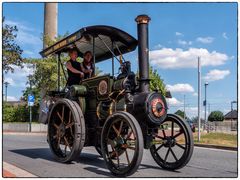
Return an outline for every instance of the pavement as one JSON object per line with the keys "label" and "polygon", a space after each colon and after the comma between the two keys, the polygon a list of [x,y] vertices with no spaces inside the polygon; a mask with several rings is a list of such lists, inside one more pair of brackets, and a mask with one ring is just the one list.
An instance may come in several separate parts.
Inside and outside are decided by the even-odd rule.
{"label": "pavement", "polygon": [[[47,143],[45,133],[35,133],[31,134],[17,133],[3,133],[3,176],[6,177],[113,177],[112,175],[106,167],[103,159],[99,156],[94,147],[84,147],[82,152],[77,160],[69,164],[64,164],[56,162],[53,158]],[[189,163],[182,169],[175,171],[166,171],[159,167],[154,161],[150,154],[149,150],[144,150],[143,160],[142,161],[137,172],[130,177],[238,177],[237,162],[237,152],[235,151],[216,149],[199,147],[195,147],[193,155]],[[13,169],[18,169],[14,171]]]}

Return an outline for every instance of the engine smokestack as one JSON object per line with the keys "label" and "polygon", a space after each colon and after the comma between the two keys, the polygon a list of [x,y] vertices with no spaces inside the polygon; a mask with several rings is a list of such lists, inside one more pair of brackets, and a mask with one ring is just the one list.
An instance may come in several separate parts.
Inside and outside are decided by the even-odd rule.
{"label": "engine smokestack", "polygon": [[140,91],[143,92],[149,92],[149,81],[150,83],[149,74],[149,57],[148,32],[148,24],[151,19],[149,16],[145,15],[140,15],[136,17],[135,21],[137,22],[138,40],[138,47],[139,71],[139,75]]}

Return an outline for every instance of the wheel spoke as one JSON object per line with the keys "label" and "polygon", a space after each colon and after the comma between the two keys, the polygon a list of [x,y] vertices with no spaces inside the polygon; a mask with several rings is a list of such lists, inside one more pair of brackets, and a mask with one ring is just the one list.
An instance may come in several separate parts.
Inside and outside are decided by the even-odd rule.
{"label": "wheel spoke", "polygon": [[175,160],[178,161],[178,160],[176,156],[171,147],[169,147],[170,150]]}
{"label": "wheel spoke", "polygon": [[65,129],[69,129],[68,128],[73,126],[74,124],[74,122],[71,123],[67,125],[66,125]]}
{"label": "wheel spoke", "polygon": [[124,121],[121,121],[119,130],[118,131],[117,137],[118,136],[119,137],[122,130],[123,122]]}
{"label": "wheel spoke", "polygon": [[59,113],[58,111],[57,114],[63,124],[63,120],[60,114]]}
{"label": "wheel spoke", "polygon": [[164,129],[162,131],[165,139],[166,136],[165,131]]}
{"label": "wheel spoke", "polygon": [[62,122],[63,123],[64,123],[63,119],[64,121],[64,112],[65,106],[63,104],[62,113],[62,120],[61,118]]}
{"label": "wheel spoke", "polygon": [[54,122],[53,125],[58,131],[59,127],[60,126],[57,126]]}
{"label": "wheel spoke", "polygon": [[162,144],[157,148],[155,150],[156,153],[159,149],[163,147],[163,144]]}
{"label": "wheel spoke", "polygon": [[183,132],[181,130],[180,132],[173,136],[173,138],[175,138],[182,134]]}
{"label": "wheel spoke", "polygon": [[172,121],[172,124],[171,135],[173,138],[174,132],[174,121]]}
{"label": "wheel spoke", "polygon": [[60,147],[60,143],[61,137],[59,135],[58,139],[58,143],[57,146]]}
{"label": "wheel spoke", "polygon": [[116,125],[112,125],[112,127],[117,135],[120,134],[115,126]]}
{"label": "wheel spoke", "polygon": [[170,147],[167,152],[165,157],[164,162],[166,165],[166,161],[170,151]]}
{"label": "wheel spoke", "polygon": [[65,143],[65,147],[64,150],[66,156],[67,145]]}
{"label": "wheel spoke", "polygon": [[133,132],[132,129],[127,136],[126,139],[127,140],[130,138]]}
{"label": "wheel spoke", "polygon": [[176,143],[177,146],[185,150],[187,148],[178,143]]}
{"label": "wheel spoke", "polygon": [[128,163],[129,166],[130,164],[128,153],[126,149],[125,151],[126,156]]}
{"label": "wheel spoke", "polygon": [[71,148],[68,142],[66,137],[64,135],[64,140],[66,144],[64,145],[67,145],[71,151]]}

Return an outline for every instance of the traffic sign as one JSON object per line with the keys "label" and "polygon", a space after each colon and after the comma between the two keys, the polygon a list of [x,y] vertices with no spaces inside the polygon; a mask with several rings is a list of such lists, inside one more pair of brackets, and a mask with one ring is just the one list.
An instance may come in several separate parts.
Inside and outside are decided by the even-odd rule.
{"label": "traffic sign", "polygon": [[34,95],[29,94],[28,97],[28,106],[33,106],[34,105],[34,101],[35,99]]}

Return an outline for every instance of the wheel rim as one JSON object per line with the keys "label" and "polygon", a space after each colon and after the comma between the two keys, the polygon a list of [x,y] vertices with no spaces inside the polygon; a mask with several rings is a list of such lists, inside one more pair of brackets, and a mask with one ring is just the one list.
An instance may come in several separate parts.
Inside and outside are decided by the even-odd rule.
{"label": "wheel rim", "polygon": [[192,154],[193,145],[192,143],[191,134],[189,134],[189,129],[184,126],[184,122],[177,121],[177,120],[173,118],[169,118],[161,124],[161,125],[157,132],[155,132],[154,137],[153,145],[150,149],[152,155],[156,162],[162,167],[168,169],[177,169],[184,166],[189,160]]}
{"label": "wheel rim", "polygon": [[101,137],[101,142],[103,157],[109,169],[114,175],[119,176],[128,176],[134,173],[137,169],[141,162],[143,153],[143,138],[141,128],[136,119],[130,114],[126,112],[116,112],[107,119],[104,125]]}
{"label": "wheel rim", "polygon": [[50,121],[49,126],[50,131],[49,132],[49,136],[52,149],[57,156],[61,158],[65,158],[71,155],[74,144],[74,139],[75,139],[74,135],[75,131],[74,123],[75,125],[74,118],[70,109],[67,105],[63,104],[58,104],[58,106],[56,107],[54,112],[51,117],[52,121]]}

